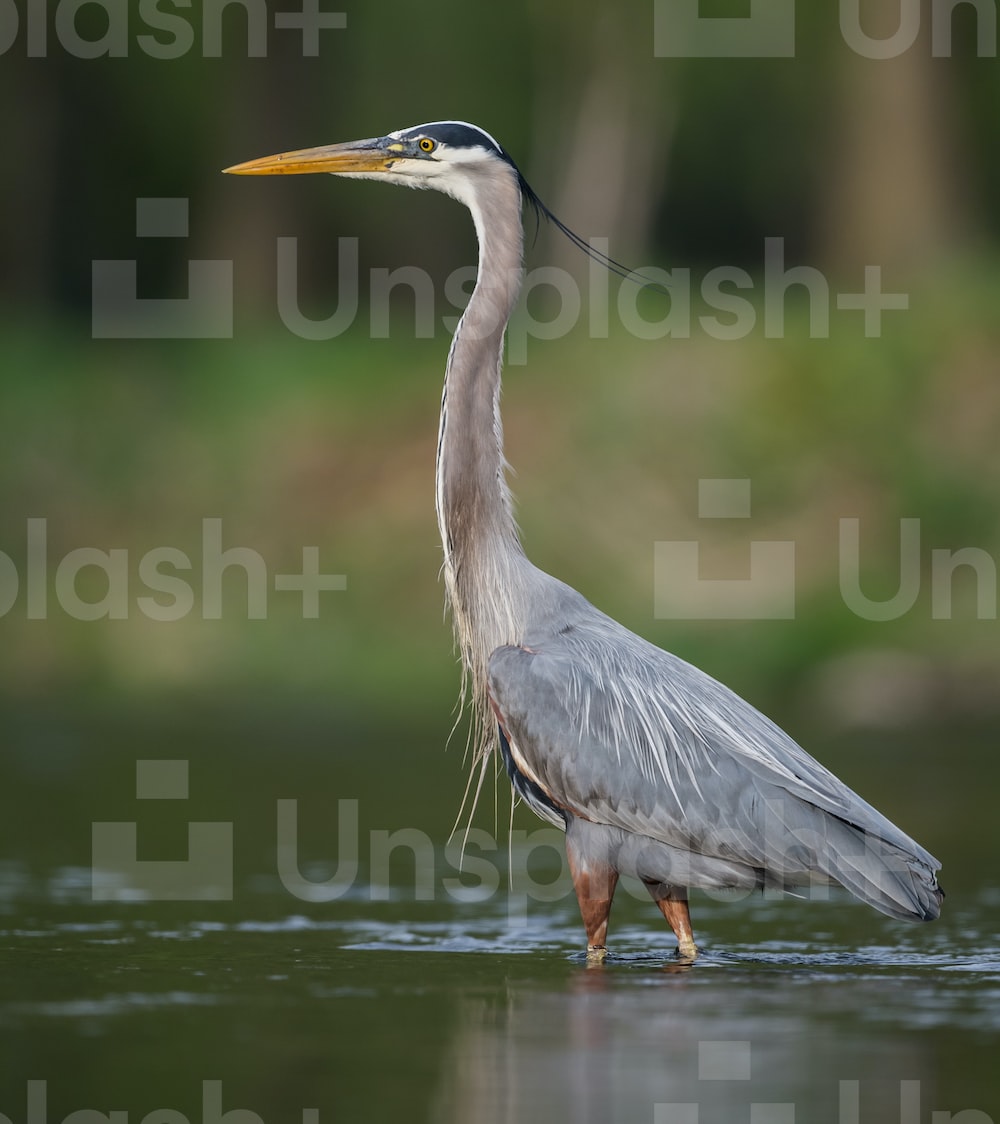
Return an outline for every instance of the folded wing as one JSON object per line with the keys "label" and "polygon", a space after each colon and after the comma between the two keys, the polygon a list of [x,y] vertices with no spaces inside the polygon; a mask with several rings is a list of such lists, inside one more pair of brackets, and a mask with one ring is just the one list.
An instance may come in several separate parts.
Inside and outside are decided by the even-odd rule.
{"label": "folded wing", "polygon": [[706,674],[638,637],[588,605],[575,622],[552,634],[527,635],[524,646],[497,648],[489,664],[489,692],[517,765],[555,804],[571,814],[728,863],[744,864],[769,884],[788,886],[826,879],[836,881],[873,906],[895,917],[930,919],[939,914],[941,894],[936,881],[937,860],[828,771],[757,710]]}

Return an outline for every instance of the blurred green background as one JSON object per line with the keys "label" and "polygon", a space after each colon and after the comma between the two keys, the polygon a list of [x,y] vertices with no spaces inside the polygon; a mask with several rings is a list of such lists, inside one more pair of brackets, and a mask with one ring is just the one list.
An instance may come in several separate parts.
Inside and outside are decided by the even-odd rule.
{"label": "blurred green background", "polygon": [[[361,137],[440,117],[474,120],[502,140],[543,200],[569,225],[628,265],[673,271],[671,300],[598,273],[550,228],[528,241],[527,268],[557,265],[582,293],[577,317],[552,287],[533,283],[516,329],[521,346],[506,374],[505,420],[525,545],[531,557],[637,631],[705,667],[799,732],[968,725],[990,730],[996,718],[1000,291],[1000,73],[970,4],[954,10],[947,53],[925,3],[919,41],[894,59],[868,60],[847,48],[832,7],[798,5],[794,59],[657,58],[652,3],[403,4],[345,3],[346,27],[319,32],[319,55],[304,55],[302,35],[274,23],[296,5],[195,5],[158,30],[136,5],[78,6],[70,32],[50,2],[45,45],[25,9],[0,61],[4,174],[0,179],[0,284],[4,343],[0,398],[0,689],[11,714],[86,706],[248,705],[257,712],[320,709],[354,730],[386,726],[422,732],[420,754],[436,754],[450,727],[458,675],[442,604],[432,482],[437,410],[456,270],[475,261],[469,217],[449,199],[318,177],[248,180],[220,176],[221,167],[272,151]],[[654,543],[698,540],[704,578],[746,578],[750,541],[795,542],[795,618],[734,621],[660,619],[654,609]],[[219,339],[94,338],[94,263],[136,260],[139,299],[185,298],[191,262],[233,263],[233,328]],[[871,601],[888,601],[900,587],[900,519],[918,520],[917,596],[886,620],[864,620],[842,589],[841,520],[860,519],[859,587]],[[249,615],[247,579],[237,565],[224,572],[218,620],[202,587],[205,520],[221,520],[221,547],[254,551],[266,567],[264,615]],[[332,339],[310,339],[290,328],[277,281],[278,239],[295,239],[294,311],[318,322],[341,309],[349,324]],[[305,619],[300,595],[274,588],[274,575],[295,573],[311,545],[323,572],[346,576],[346,590],[321,593],[319,619]],[[750,519],[699,519],[699,479],[750,479]],[[189,237],[136,237],[137,198],[186,199]],[[908,309],[883,312],[877,336],[836,295],[860,292],[873,265],[886,292],[907,294]],[[385,270],[423,270],[433,282],[431,315],[402,282],[384,299]],[[807,266],[815,288],[765,276],[765,239],[780,239],[784,271]],[[896,3],[866,4],[865,31],[885,37],[899,23]],[[160,572],[174,592],[152,588],[142,560],[162,547]],[[712,297],[718,268],[752,279]],[[745,15],[746,4],[719,1],[704,14]]]}
{"label": "blurred green background", "polygon": [[[919,36],[891,58],[867,59],[846,43],[836,4],[796,3],[794,58],[662,58],[664,20],[681,2],[323,0],[347,25],[318,32],[318,54],[283,20],[309,4],[258,0],[18,0],[0,5],[0,1001],[0,1110],[13,1119],[29,1080],[47,1080],[50,1111],[196,1105],[203,1079],[224,1079],[226,1106],[284,1119],[290,1106],[321,1105],[325,1119],[606,1119],[615,1100],[620,1121],[653,1119],[653,1102],[693,1100],[693,1042],[754,1041],[754,1083],[714,1082],[746,1119],[746,1101],[797,1102],[804,1119],[830,1114],[839,1079],[863,1078],[866,1120],[895,1118],[904,1080],[921,1079],[926,1110],[993,1108],[997,1025],[997,563],[1000,558],[1000,67],[984,4],[919,1]],[[461,725],[450,739],[460,678],[443,601],[432,485],[440,386],[457,299],[477,252],[469,216],[450,198],[322,177],[237,179],[219,169],[269,152],[369,136],[441,117],[471,120],[497,136],[550,209],[617,260],[667,278],[669,296],[601,272],[552,228],[528,226],[526,295],[511,330],[503,419],[527,553],[630,627],[730,683],[941,860],[948,898],[939,924],[907,930],[861,907],[698,902],[694,911],[706,966],[686,977],[659,970],[671,943],[650,904],[619,892],[610,972],[584,971],[575,901],[548,892],[558,851],[536,847],[530,918],[516,916],[529,871],[508,878],[507,783],[484,795],[475,824],[495,841],[496,894],[456,903],[445,847],[465,789]],[[233,828],[231,901],[93,901],[94,824],[138,823],[137,863],[184,860],[193,821]],[[655,561],[656,543],[697,542],[703,580],[747,578],[752,542],[794,543],[794,617],[774,618],[790,583],[771,572],[748,620],[682,619],[667,601],[684,583]],[[277,801],[297,802],[297,867],[317,881],[360,854],[349,896],[303,901],[282,883]],[[189,800],[137,800],[137,760],[190,763]],[[749,518],[700,518],[699,481],[749,480]],[[275,578],[300,573],[313,548],[319,569],[347,586],[320,593],[318,618]],[[889,42],[911,2],[862,0],[864,33]],[[851,303],[868,279],[908,301],[871,324]],[[192,284],[204,339],[149,301],[187,299]],[[376,865],[373,843],[395,833],[426,848]],[[750,0],[700,0],[704,17],[747,16]],[[100,279],[135,268],[135,293],[108,294]],[[541,827],[519,807],[514,831]],[[842,550],[856,520],[858,555]],[[432,875],[433,901],[415,892]]]}

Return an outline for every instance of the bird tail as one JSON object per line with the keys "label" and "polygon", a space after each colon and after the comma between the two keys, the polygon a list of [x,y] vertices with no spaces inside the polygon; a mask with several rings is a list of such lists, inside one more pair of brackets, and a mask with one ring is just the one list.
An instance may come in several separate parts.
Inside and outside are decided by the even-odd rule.
{"label": "bird tail", "polygon": [[944,894],[937,881],[936,872],[940,865],[915,844],[913,851],[907,850],[878,836],[842,821],[842,830],[836,846],[825,855],[824,872],[858,898],[886,915],[902,920],[932,921],[939,916]]}
{"label": "bird tail", "polygon": [[832,812],[797,801],[780,805],[780,814],[772,815],[765,833],[764,883],[785,888],[833,881],[884,914],[902,920],[930,921],[939,917],[943,893],[935,877],[941,863],[882,816],[871,827],[885,830],[867,830]]}

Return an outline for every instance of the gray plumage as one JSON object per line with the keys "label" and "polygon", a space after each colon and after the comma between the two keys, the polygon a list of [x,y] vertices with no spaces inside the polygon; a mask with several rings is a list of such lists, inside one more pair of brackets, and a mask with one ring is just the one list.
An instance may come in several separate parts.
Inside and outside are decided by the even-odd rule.
{"label": "gray plumage", "polygon": [[[893,918],[929,920],[939,913],[939,894],[932,873],[937,861],[811,757],[763,715],[718,682],[678,658],[647,643],[601,613],[567,587],[551,591],[559,622],[534,621],[520,646],[500,647],[489,663],[489,689],[503,718],[515,759],[523,758],[524,770],[577,820],[578,845],[591,857],[607,857],[622,873],[671,885],[716,889],[793,888],[832,880]],[[554,823],[561,818],[536,800],[534,809]]]}
{"label": "gray plumage", "polygon": [[506,482],[499,400],[503,337],[521,282],[523,199],[548,215],[508,155],[485,131],[461,122],[435,122],[365,141],[265,158],[231,170],[250,173],[326,171],[445,191],[470,208],[480,245],[477,283],[451,343],[442,400],[436,474],[436,507],[444,551],[444,576],[466,683],[477,717],[473,805],[499,745],[515,787],[538,814],[566,831],[570,863],[591,951],[601,952],[616,879],[623,872],[643,879],[677,935],[681,954],[695,956],[686,902],[688,888],[779,889],[835,882],[881,911],[895,918],[929,920],[939,915],[938,861],[836,778],[758,711],[700,670],[643,640],[596,609],[577,592],[532,565],[522,552]]}

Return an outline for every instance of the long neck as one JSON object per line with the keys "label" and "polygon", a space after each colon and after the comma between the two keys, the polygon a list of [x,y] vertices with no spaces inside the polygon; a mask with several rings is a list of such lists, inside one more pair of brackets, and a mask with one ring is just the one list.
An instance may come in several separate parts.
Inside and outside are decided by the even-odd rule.
{"label": "long neck", "polygon": [[444,552],[444,573],[459,646],[477,706],[485,705],[485,672],[490,653],[499,645],[518,642],[524,617],[517,602],[516,570],[525,561],[513,519],[510,496],[506,483],[499,404],[503,335],[520,286],[523,241],[520,192],[515,175],[505,173],[475,180],[463,197],[472,212],[481,248],[477,283],[454,336],[447,365],[442,404],[437,462],[436,505]]}

